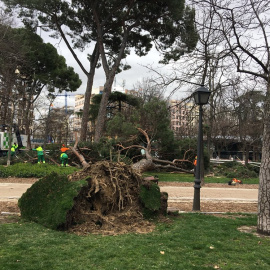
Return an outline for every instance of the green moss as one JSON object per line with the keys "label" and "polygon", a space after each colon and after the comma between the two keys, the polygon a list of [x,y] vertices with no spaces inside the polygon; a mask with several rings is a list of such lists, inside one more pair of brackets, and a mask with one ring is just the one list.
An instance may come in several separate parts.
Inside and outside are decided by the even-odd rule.
{"label": "green moss", "polygon": [[160,189],[157,184],[150,182],[151,183],[143,184],[141,187],[139,196],[141,203],[142,201],[143,209],[143,213],[145,218],[151,218],[157,216],[161,207],[161,194]]}
{"label": "green moss", "polygon": [[39,223],[45,226],[54,229],[61,228],[66,221],[66,217],[67,213],[73,206],[73,200],[77,195],[82,186],[88,184],[84,180],[76,182],[69,182],[66,176],[61,176],[55,173],[53,173],[41,179],[30,187],[22,196],[19,200],[18,204],[23,218]]}

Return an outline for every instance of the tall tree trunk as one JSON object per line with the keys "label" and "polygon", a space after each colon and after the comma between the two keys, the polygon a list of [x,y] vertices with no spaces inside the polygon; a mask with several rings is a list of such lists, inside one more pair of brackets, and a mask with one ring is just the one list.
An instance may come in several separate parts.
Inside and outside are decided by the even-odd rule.
{"label": "tall tree trunk", "polygon": [[93,74],[91,75],[89,74],[87,78],[87,84],[85,94],[83,111],[82,116],[81,126],[80,135],[80,140],[82,141],[86,141],[87,136],[87,132],[88,128],[87,126],[89,121],[89,116],[90,102],[92,89],[93,83],[93,79],[94,75]]}
{"label": "tall tree trunk", "polygon": [[264,107],[264,124],[263,139],[262,154],[262,158],[260,170],[260,175],[258,203],[258,211],[257,228],[258,232],[265,234],[270,235],[270,120],[269,122],[270,116],[270,83],[268,83],[268,87]]}
{"label": "tall tree trunk", "polygon": [[28,99],[26,99],[25,113],[23,121],[24,121],[25,131],[25,135],[27,135],[27,148],[31,149],[31,139],[30,124],[33,118],[30,114],[30,109],[32,104],[31,101],[31,96],[29,95]]}
{"label": "tall tree trunk", "polygon": [[96,44],[95,48],[91,57],[90,64],[90,71],[88,75],[87,76],[87,87],[86,87],[84,103],[82,118],[80,136],[80,140],[82,141],[86,141],[87,135],[87,125],[89,121],[89,116],[90,102],[92,90],[95,71],[98,61],[99,57],[99,54],[98,45]]}
{"label": "tall tree trunk", "polygon": [[48,139],[50,128],[50,116],[51,104],[50,102],[48,114],[46,119],[45,122],[46,120],[45,125],[44,140],[43,146],[44,145],[45,147],[48,141]]}
{"label": "tall tree trunk", "polygon": [[11,153],[12,139],[13,135],[12,137],[12,132],[14,117],[15,111],[14,113],[15,108],[14,101],[12,101],[11,108],[10,117],[8,133],[8,151],[7,162],[7,166],[10,166],[11,162]]}
{"label": "tall tree trunk", "polygon": [[106,53],[105,48],[103,37],[103,24],[106,20],[101,23],[100,20],[101,19],[98,15],[96,8],[96,6],[93,6],[93,15],[96,25],[98,43],[98,47],[101,58],[103,68],[106,75],[106,81],[104,87],[104,89],[97,119],[96,127],[95,131],[94,142],[99,142],[99,141],[103,135],[106,117],[106,113],[109,96],[110,95],[113,82],[116,72],[120,64],[124,54],[127,43],[127,39],[130,31],[131,31],[132,27],[123,27],[123,35],[121,45],[112,66],[109,64]]}
{"label": "tall tree trunk", "polygon": [[105,84],[104,89],[102,96],[102,100],[101,101],[97,119],[96,127],[95,131],[94,142],[99,142],[101,138],[103,135],[106,118],[107,112],[107,106],[109,97],[111,93],[112,83],[113,85],[114,75],[116,73],[112,72],[113,74],[112,74],[109,79],[107,79]]}
{"label": "tall tree trunk", "polygon": [[247,165],[248,165],[249,157],[249,147],[248,143],[246,143],[245,148],[245,159],[242,160],[244,160],[244,164]]}

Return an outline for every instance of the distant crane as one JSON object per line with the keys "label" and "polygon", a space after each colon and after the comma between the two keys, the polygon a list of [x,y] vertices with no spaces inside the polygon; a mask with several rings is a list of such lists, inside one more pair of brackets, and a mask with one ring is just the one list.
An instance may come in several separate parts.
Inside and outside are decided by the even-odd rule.
{"label": "distant crane", "polygon": [[[65,94],[61,95],[60,94],[56,96],[65,96],[65,113],[67,116],[67,95],[68,97],[67,92],[65,89]],[[70,95],[69,94],[69,96],[70,96]]]}
{"label": "distant crane", "polygon": [[[66,118],[68,116],[67,109],[67,92],[65,89],[65,94],[60,95],[62,94],[56,95],[58,96],[64,96],[65,98],[65,110]],[[65,143],[67,146],[68,142],[68,123],[66,126],[66,134]]]}

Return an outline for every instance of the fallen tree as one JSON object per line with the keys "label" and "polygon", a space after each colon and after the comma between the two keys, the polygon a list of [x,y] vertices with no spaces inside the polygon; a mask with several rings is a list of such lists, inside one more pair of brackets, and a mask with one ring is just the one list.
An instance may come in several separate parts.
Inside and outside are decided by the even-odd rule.
{"label": "fallen tree", "polygon": [[23,194],[18,203],[23,218],[36,222],[52,229],[64,230],[78,234],[100,233],[109,235],[128,233],[128,232],[141,233],[151,232],[154,228],[155,224],[151,222],[152,218],[162,217],[167,214],[167,204],[168,194],[161,192],[157,184],[150,181],[145,180],[128,165],[117,162],[100,161],[90,165],[86,168],[66,176],[60,176],[55,173],[49,175],[41,179],[34,184]]}
{"label": "fallen tree", "polygon": [[146,146],[143,146],[138,144],[125,147],[121,144],[118,144],[119,150],[120,152],[134,148],[141,149],[145,151],[145,158],[144,158],[137,162],[132,165],[132,168],[136,171],[142,173],[149,170],[157,169],[167,169],[184,172],[187,173],[193,173],[189,170],[187,170],[183,168],[183,164],[188,163],[192,164],[192,160],[186,159],[186,155],[189,151],[189,150],[185,152],[183,159],[176,159],[172,161],[158,159],[158,158],[153,157],[151,153],[152,151],[151,141],[146,131],[140,128],[137,128],[140,133],[143,134],[146,140]]}
{"label": "fallen tree", "polygon": [[73,147],[69,146],[71,147],[69,147],[70,149],[76,156],[79,160],[83,168],[88,168],[90,166],[88,162],[85,159],[83,155],[79,153],[77,149],[78,143],[78,138],[76,133],[75,143]]}

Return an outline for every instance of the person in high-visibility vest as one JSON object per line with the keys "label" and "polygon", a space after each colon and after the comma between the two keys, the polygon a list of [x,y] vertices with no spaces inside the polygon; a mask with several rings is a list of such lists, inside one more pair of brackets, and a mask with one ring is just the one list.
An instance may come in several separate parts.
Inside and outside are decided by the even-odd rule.
{"label": "person in high-visibility vest", "polygon": [[14,156],[16,153],[16,149],[17,151],[18,146],[15,142],[11,147],[11,156]]}
{"label": "person in high-visibility vest", "polygon": [[197,156],[196,156],[193,163],[194,166],[197,166]]}
{"label": "person in high-visibility vest", "polygon": [[11,156],[14,156],[16,151],[16,149],[14,145],[12,145],[11,150]]}
{"label": "person in high-visibility vest", "polygon": [[12,146],[15,148],[15,152],[17,150],[18,146],[15,142]]}
{"label": "person in high-visibility vest", "polygon": [[65,152],[70,149],[64,145],[66,144],[62,144],[62,148],[60,149],[63,154]]}
{"label": "person in high-visibility vest", "polygon": [[38,145],[36,149],[32,149],[35,151],[37,151],[38,163],[38,164],[43,163],[45,163],[44,155],[44,151],[42,147]]}
{"label": "person in high-visibility vest", "polygon": [[68,155],[64,152],[65,153],[61,153],[60,158],[61,162],[61,166],[65,166],[64,167],[68,166],[67,162],[68,164]]}
{"label": "person in high-visibility vest", "polygon": [[60,158],[61,162],[61,166],[65,166],[64,167],[68,166],[68,156],[66,152],[67,151],[70,149],[68,148],[63,144],[61,150],[62,154],[61,152]]}

